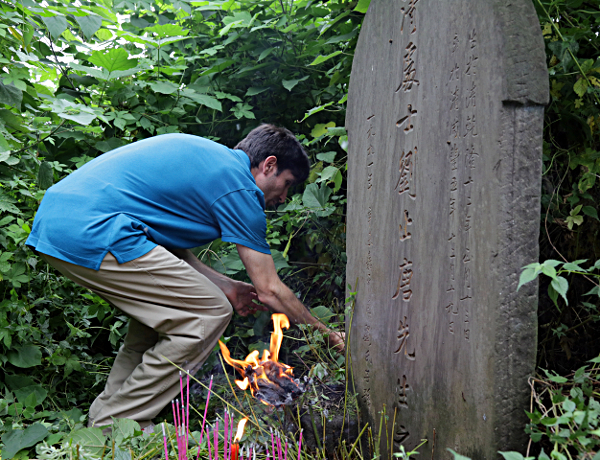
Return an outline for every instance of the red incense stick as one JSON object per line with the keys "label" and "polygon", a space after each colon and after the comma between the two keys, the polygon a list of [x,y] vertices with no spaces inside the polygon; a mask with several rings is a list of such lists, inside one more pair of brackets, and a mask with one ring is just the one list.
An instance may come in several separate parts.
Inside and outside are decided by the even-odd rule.
{"label": "red incense stick", "polygon": [[[211,379],[209,385],[205,407],[201,429],[198,451],[196,460],[199,460],[201,441],[202,443],[202,437],[204,433],[204,429],[206,420],[207,411],[209,403],[211,392],[212,385],[213,381],[213,376],[211,376]],[[207,429],[207,442],[209,438],[208,431],[208,427]]]}
{"label": "red incense stick", "polygon": [[168,456],[167,441],[164,425],[164,423],[160,425],[162,425],[163,436],[165,455],[165,460],[168,460]]}

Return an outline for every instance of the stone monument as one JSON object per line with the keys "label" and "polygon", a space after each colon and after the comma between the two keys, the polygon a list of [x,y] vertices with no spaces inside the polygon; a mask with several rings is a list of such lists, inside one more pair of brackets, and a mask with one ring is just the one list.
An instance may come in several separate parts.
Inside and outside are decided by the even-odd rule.
{"label": "stone monument", "polygon": [[350,335],[353,374],[364,421],[370,421],[376,433],[384,405],[387,416],[387,440],[412,449],[424,438],[429,442],[420,449],[422,458],[452,459],[447,447],[475,459],[495,459],[499,450],[524,450],[527,440],[524,430],[529,403],[528,377],[534,372],[537,334],[537,285],[531,282],[516,292],[521,267],[538,259],[543,111],[548,101],[548,81],[541,29],[531,0],[372,0],[361,31],[352,70],[346,123],[349,135],[349,186],[347,248],[348,258],[347,281],[357,294]]}

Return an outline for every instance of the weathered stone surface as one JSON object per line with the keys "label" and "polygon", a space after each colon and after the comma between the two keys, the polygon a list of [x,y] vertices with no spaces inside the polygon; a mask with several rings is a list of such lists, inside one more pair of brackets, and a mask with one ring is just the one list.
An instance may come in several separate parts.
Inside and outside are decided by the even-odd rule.
{"label": "weathered stone surface", "polygon": [[376,429],[383,406],[390,418],[386,426],[396,442],[413,449],[425,437],[430,441],[420,450],[425,458],[451,458],[448,447],[476,459],[496,459],[498,450],[525,450],[525,412],[529,407],[528,377],[534,370],[537,333],[537,286],[532,282],[516,292],[521,267],[538,259],[543,104],[549,96],[542,38],[534,8],[529,0],[373,0],[364,22],[352,70],[347,120],[349,138],[348,281],[357,294],[350,339],[354,378],[363,411]]}

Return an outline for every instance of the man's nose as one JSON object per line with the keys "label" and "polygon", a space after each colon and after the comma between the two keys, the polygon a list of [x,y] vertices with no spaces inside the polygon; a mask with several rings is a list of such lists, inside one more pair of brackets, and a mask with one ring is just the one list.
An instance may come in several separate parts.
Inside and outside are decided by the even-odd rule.
{"label": "man's nose", "polygon": [[280,203],[284,203],[287,195],[288,189],[287,189],[280,195],[279,200]]}

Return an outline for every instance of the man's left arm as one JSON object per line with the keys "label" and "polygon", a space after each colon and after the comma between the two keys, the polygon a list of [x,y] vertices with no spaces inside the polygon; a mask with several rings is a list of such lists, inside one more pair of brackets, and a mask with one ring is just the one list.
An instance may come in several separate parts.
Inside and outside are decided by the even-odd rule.
{"label": "man's left arm", "polygon": [[253,314],[258,310],[267,311],[267,308],[253,302],[258,299],[255,288],[250,284],[234,280],[218,272],[204,264],[188,249],[169,249],[170,252],[183,261],[189,264],[193,268],[201,274],[205,276],[219,288],[223,291],[229,301],[236,312],[242,316]]}

